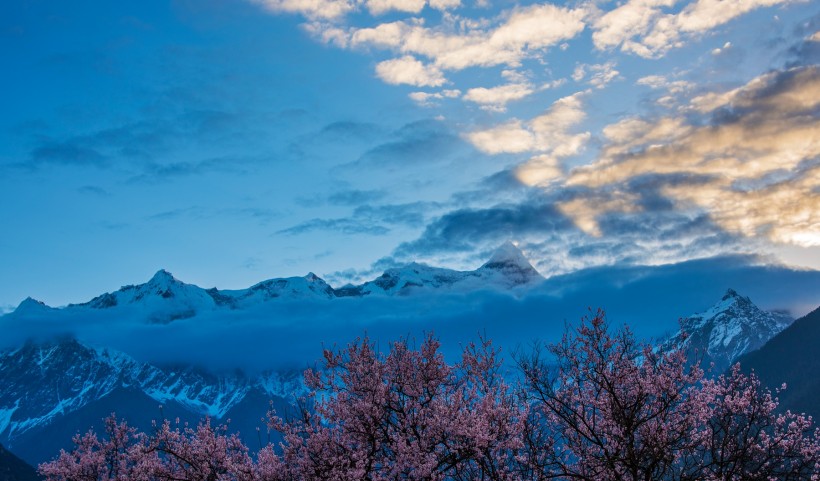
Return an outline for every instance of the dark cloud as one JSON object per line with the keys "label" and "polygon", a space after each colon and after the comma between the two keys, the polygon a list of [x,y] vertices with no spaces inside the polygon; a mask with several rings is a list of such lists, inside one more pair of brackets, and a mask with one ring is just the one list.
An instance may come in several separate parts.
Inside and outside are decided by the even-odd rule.
{"label": "dark cloud", "polygon": [[354,140],[359,141],[369,141],[373,140],[382,134],[383,130],[378,125],[371,123],[359,122],[346,120],[333,122],[324,126],[319,132],[316,138],[320,140],[333,142]]}
{"label": "dark cloud", "polygon": [[112,195],[108,191],[98,186],[91,185],[87,185],[81,187],[77,189],[79,193],[104,197]]}
{"label": "dark cloud", "polygon": [[387,196],[387,192],[383,190],[360,190],[352,189],[350,190],[344,190],[331,194],[326,198],[327,202],[334,205],[349,206],[359,206],[359,205],[372,203],[383,199]]}
{"label": "dark cloud", "polygon": [[315,218],[292,227],[281,230],[277,233],[292,235],[297,235],[318,230],[328,230],[348,234],[358,234],[383,235],[389,232],[391,226],[402,225],[412,227],[419,227],[423,225],[431,211],[439,206],[435,203],[422,201],[404,204],[362,205],[355,208],[351,216],[347,217],[330,219]]}
{"label": "dark cloud", "polygon": [[350,218],[328,219],[315,218],[310,220],[288,228],[277,231],[277,234],[298,235],[319,230],[332,231],[347,235],[357,235],[361,234],[370,235],[384,235],[388,233],[389,229],[381,225],[377,225],[364,221]]}
{"label": "dark cloud", "polygon": [[459,148],[467,145],[446,125],[434,120],[423,120],[406,124],[392,134],[393,139],[369,149],[353,164],[359,166],[410,166],[422,163],[440,161],[457,152]]}
{"label": "dark cloud", "polygon": [[44,142],[30,152],[30,166],[35,168],[47,165],[82,166],[87,166],[102,167],[107,165],[107,159],[102,153],[92,147],[84,145],[81,143],[73,140],[65,142],[56,142],[48,141]]}
{"label": "dark cloud", "polygon": [[366,219],[373,221],[391,225],[404,225],[412,227],[419,227],[423,225],[427,215],[439,206],[437,203],[420,201],[411,203],[379,205],[374,206],[370,205],[363,205],[356,208],[353,214],[353,218]]}
{"label": "dark cloud", "polygon": [[445,214],[428,225],[419,239],[401,244],[396,250],[396,255],[401,257],[442,252],[465,251],[473,251],[479,246],[532,235],[542,235],[572,229],[574,225],[551,203],[537,200],[513,205],[501,205],[483,209],[459,209]]}

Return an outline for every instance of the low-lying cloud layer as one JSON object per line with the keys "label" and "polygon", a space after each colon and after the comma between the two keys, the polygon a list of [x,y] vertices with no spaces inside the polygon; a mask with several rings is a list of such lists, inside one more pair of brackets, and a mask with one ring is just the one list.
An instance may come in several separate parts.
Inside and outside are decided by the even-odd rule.
{"label": "low-lying cloud layer", "polygon": [[91,344],[122,350],[142,360],[163,364],[192,363],[216,370],[242,369],[248,371],[307,367],[320,357],[322,347],[342,346],[365,334],[382,346],[405,335],[417,339],[431,332],[442,339],[446,352],[455,356],[462,345],[483,335],[492,339],[507,355],[537,340],[556,341],[567,324],[573,325],[591,309],[605,308],[613,325],[629,324],[639,336],[657,338],[678,329],[677,318],[710,308],[730,286],[750,297],[760,308],[789,308],[794,315],[803,315],[820,304],[820,273],[762,266],[758,258],[726,257],[655,267],[634,267],[594,268],[552,278],[526,295],[487,291],[467,293],[418,293],[408,296],[352,298],[305,301],[274,300],[255,310],[222,312],[173,321],[169,324],[150,324],[137,315],[112,319],[104,310],[77,315],[54,316],[45,321],[34,318],[16,319],[13,315],[0,318],[0,326],[4,333],[0,348],[16,348],[27,339],[48,339],[54,336],[71,335]]}

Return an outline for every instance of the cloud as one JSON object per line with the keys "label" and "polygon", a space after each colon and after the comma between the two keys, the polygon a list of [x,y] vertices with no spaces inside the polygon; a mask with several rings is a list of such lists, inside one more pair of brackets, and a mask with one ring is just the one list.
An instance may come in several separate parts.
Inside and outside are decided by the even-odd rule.
{"label": "cloud", "polygon": [[[693,209],[705,212],[725,230],[751,238],[766,238],[773,242],[807,246],[820,246],[820,194],[817,190],[820,172],[817,160],[820,156],[820,68],[814,66],[767,73],[736,89],[699,95],[689,101],[689,115],[648,120],[626,119],[603,130],[609,142],[603,149],[600,158],[593,164],[575,169],[568,176],[566,185],[611,190],[643,175],[657,174],[700,176],[704,181],[694,185],[670,185],[660,190],[662,194],[673,201],[682,210]],[[608,212],[607,206],[591,201],[587,207],[592,211]],[[612,205],[616,209],[624,209],[631,204],[629,197],[621,196],[622,206]],[[582,221],[589,212],[575,220]]]}
{"label": "cloud", "polygon": [[485,130],[480,130],[469,133],[467,137],[477,149],[489,154],[531,152],[548,152],[561,158],[578,153],[583,146],[583,142],[589,138],[590,133],[570,134],[568,130],[582,121],[585,117],[581,100],[582,92],[556,100],[545,113],[525,123],[518,120],[513,120],[505,124]]}
{"label": "cloud", "polygon": [[412,13],[418,13],[423,9],[426,4],[426,0],[367,0],[366,4],[369,11],[374,15],[381,15],[390,11],[396,11]]}
{"label": "cloud", "polygon": [[588,82],[592,87],[600,89],[605,87],[609,83],[619,77],[620,73],[616,68],[616,63],[612,60],[602,64],[582,64],[576,65],[572,75],[572,79],[577,82],[581,82],[589,75]]}
{"label": "cloud", "polygon": [[526,58],[536,56],[545,49],[575,36],[583,30],[586,11],[582,9],[568,9],[546,4],[517,8],[505,13],[492,22],[497,26],[488,28],[484,23],[464,23],[451,29],[445,24],[437,28],[427,28],[418,20],[389,22],[375,26],[344,31],[330,24],[314,24],[308,29],[323,40],[335,42],[338,46],[357,48],[370,47],[390,50],[401,54],[425,57],[431,60],[433,66],[441,70],[462,70],[470,67],[504,65],[517,66]]}
{"label": "cloud", "polygon": [[647,58],[659,58],[671,49],[681,47],[689,39],[696,38],[749,12],[761,8],[798,2],[801,0],[747,0],[741,1],[697,0],[687,4],[678,13],[666,13],[677,4],[677,0],[630,0],[603,15],[593,23],[593,41],[597,49],[608,50],[615,48]]}
{"label": "cloud", "polygon": [[376,73],[379,78],[387,83],[396,85],[403,84],[422,87],[427,86],[435,87],[443,85],[446,81],[442,73],[437,67],[430,65],[426,65],[409,55],[400,58],[383,61],[376,65]]}
{"label": "cloud", "polygon": [[445,89],[439,92],[412,92],[407,96],[420,105],[426,107],[431,107],[437,105],[437,100],[442,100],[448,98],[457,98],[461,95],[461,91],[457,89]]}
{"label": "cloud", "polygon": [[348,0],[251,0],[254,2],[273,12],[280,13],[285,13],[300,14],[310,19],[335,19],[355,10],[355,3]]}
{"label": "cloud", "polygon": [[344,190],[328,195],[327,200],[329,203],[334,205],[355,206],[375,202],[383,199],[387,194],[387,192],[383,190]]}
{"label": "cloud", "polygon": [[[442,160],[458,150],[463,145],[463,141],[451,131],[447,125],[435,120],[422,120],[406,124],[392,134],[393,139],[378,145],[365,152],[353,165],[364,166],[413,166],[421,162],[433,162]],[[341,166],[344,169],[352,165]]]}
{"label": "cloud", "polygon": [[499,205],[482,209],[465,208],[449,212],[430,223],[425,229],[419,239],[401,244],[395,251],[395,256],[412,258],[419,255],[423,256],[438,253],[466,251],[473,252],[489,244],[498,244],[508,239],[518,239],[531,234],[545,235],[570,229],[572,225],[551,203],[540,201],[530,201],[525,203],[510,205]]}
{"label": "cloud", "polygon": [[278,234],[297,235],[317,231],[333,231],[348,235],[385,235],[395,226],[401,226],[418,227],[423,226],[428,217],[439,205],[435,203],[419,201],[410,203],[373,205],[367,204],[358,205],[349,217],[327,219],[315,218],[277,232]]}
{"label": "cloud", "polygon": [[103,167],[107,165],[107,160],[105,156],[96,149],[86,145],[79,139],[72,139],[65,142],[54,142],[48,141],[30,151],[30,163],[32,167],[47,165],[86,166]]}
{"label": "cloud", "polygon": [[86,194],[103,197],[112,195],[107,191],[99,186],[90,185],[86,185],[79,188],[78,191],[83,194]]}
{"label": "cloud", "polygon": [[380,225],[374,225],[355,219],[346,218],[334,219],[330,219],[314,218],[291,227],[277,231],[277,234],[294,235],[299,235],[316,231],[331,231],[346,235],[384,235],[388,233],[389,229]]}
{"label": "cloud", "polygon": [[464,100],[476,103],[480,105],[485,109],[503,112],[506,108],[507,103],[525,98],[535,92],[532,85],[524,83],[518,84],[510,84],[489,88],[472,88],[467,91],[463,98]]}

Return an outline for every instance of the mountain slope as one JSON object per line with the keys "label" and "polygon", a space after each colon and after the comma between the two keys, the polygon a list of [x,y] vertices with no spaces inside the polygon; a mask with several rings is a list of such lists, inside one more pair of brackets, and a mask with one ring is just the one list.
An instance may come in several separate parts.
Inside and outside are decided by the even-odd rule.
{"label": "mountain slope", "polygon": [[763,383],[773,389],[780,387],[782,383],[787,383],[787,389],[779,395],[782,408],[810,414],[817,419],[820,415],[820,307],[805,316],[797,320],[758,350],[741,357],[739,361],[744,371],[754,371],[761,379]]}
{"label": "mountain slope", "polygon": [[35,469],[13,454],[0,445],[0,481],[33,481],[41,479],[37,474]]}
{"label": "mountain slope", "polygon": [[742,355],[759,348],[789,325],[793,321],[786,313],[761,311],[748,297],[742,296],[732,289],[728,289],[720,301],[704,312],[681,319],[681,329],[662,344],[662,350],[683,349],[690,360],[701,360],[701,365],[705,368],[714,363],[712,374],[723,373],[730,365]]}
{"label": "mountain slope", "polygon": [[[124,354],[104,349],[94,349],[70,338],[57,341],[37,344],[31,342],[16,350],[0,354],[0,441],[14,449],[28,462],[39,463],[68,445],[73,433],[86,431],[90,426],[101,427],[100,420],[114,411],[146,429],[150,428],[150,421],[164,415],[170,418],[178,417],[194,423],[206,415],[218,421],[231,418],[246,429],[255,429],[273,401],[279,406],[287,406],[303,389],[298,373],[265,373],[253,378],[238,375],[216,376],[191,368],[162,368],[139,362]],[[239,411],[234,408],[241,404],[247,408]]]}

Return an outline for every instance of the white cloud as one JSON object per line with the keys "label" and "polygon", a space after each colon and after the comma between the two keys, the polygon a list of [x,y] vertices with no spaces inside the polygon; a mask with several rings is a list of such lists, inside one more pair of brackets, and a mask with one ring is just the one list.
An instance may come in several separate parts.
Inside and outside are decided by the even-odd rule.
{"label": "white cloud", "polygon": [[525,123],[515,120],[489,129],[476,131],[468,134],[467,138],[478,149],[488,154],[534,152],[546,154],[558,159],[576,154],[581,151],[590,137],[590,132],[573,133],[569,131],[585,118],[581,100],[581,92],[558,100],[545,113]]}
{"label": "white cloud", "polygon": [[256,3],[260,4],[267,9],[274,12],[300,14],[310,19],[335,19],[341,17],[355,9],[355,5],[352,1],[344,0],[252,0]]}
{"label": "white cloud", "polygon": [[534,134],[529,130],[523,126],[521,122],[516,119],[507,123],[484,130],[472,132],[467,135],[468,140],[477,148],[482,151],[489,154],[512,153],[519,153],[533,150],[535,142]]}
{"label": "white cloud", "polygon": [[578,64],[575,68],[571,77],[575,82],[581,82],[585,78],[586,74],[586,64]]}
{"label": "white cloud", "polygon": [[367,0],[366,5],[369,11],[374,15],[380,15],[390,11],[396,11],[412,13],[418,13],[423,9],[426,4],[426,0]]}
{"label": "white cloud", "polygon": [[667,13],[668,9],[678,4],[680,0],[630,0],[600,17],[594,24],[593,42],[598,49],[605,50],[616,48],[648,58],[656,58],[664,55],[668,50],[682,46],[689,39],[697,37],[742,15],[759,8],[799,2],[805,0],[697,0],[688,4],[676,13]]}
{"label": "white cloud", "polygon": [[408,95],[409,97],[420,105],[426,107],[431,107],[437,105],[436,100],[442,100],[446,98],[457,98],[461,95],[461,91],[457,89],[445,89],[439,92],[413,92]]}
{"label": "white cloud", "polygon": [[504,111],[507,103],[525,98],[536,91],[530,84],[511,84],[499,86],[491,88],[475,88],[469,89],[463,98],[465,100],[479,104],[484,108],[497,111]]}
{"label": "white cloud", "polygon": [[409,55],[400,58],[383,61],[376,65],[376,75],[385,82],[391,84],[404,84],[416,86],[430,86],[434,87],[443,85],[446,81],[441,71],[434,66],[425,64]]}
{"label": "white cloud", "polygon": [[610,61],[603,64],[590,65],[589,68],[591,73],[589,82],[591,86],[600,89],[604,87],[609,83],[619,77],[620,73],[619,71],[615,69],[616,65],[614,61]]}
{"label": "white cloud", "polygon": [[381,24],[373,27],[350,30],[347,45],[354,47],[374,47],[393,50],[399,53],[427,57],[441,70],[459,70],[477,66],[486,67],[500,65],[518,66],[523,59],[539,54],[542,50],[574,37],[583,30],[586,11],[581,9],[572,10],[548,4],[520,8],[501,16],[496,28],[489,28],[484,22],[472,23],[468,22],[450,26],[446,24],[437,28],[426,28],[420,20],[400,21]]}

